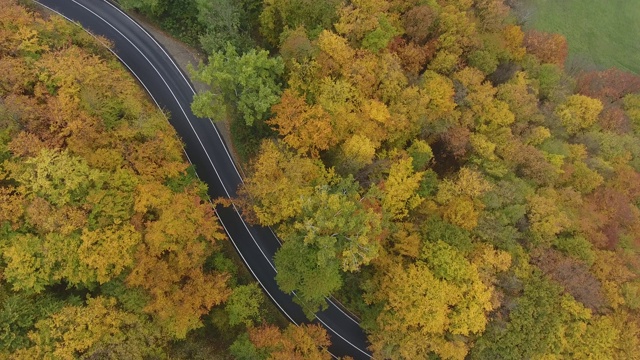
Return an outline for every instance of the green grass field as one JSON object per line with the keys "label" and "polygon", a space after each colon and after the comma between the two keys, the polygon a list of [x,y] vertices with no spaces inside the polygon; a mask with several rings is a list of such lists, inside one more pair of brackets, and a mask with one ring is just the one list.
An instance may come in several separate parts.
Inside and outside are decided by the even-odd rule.
{"label": "green grass field", "polygon": [[565,35],[568,41],[571,61],[575,61],[588,66],[594,65],[599,68],[619,67],[640,74],[640,0],[522,0],[532,8],[532,15],[526,26],[549,32],[556,32]]}

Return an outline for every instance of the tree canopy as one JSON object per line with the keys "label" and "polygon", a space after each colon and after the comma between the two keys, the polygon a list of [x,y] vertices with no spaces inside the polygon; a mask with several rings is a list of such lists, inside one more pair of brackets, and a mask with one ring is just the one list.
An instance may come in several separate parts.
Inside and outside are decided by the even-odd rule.
{"label": "tree canopy", "polygon": [[[229,119],[236,146],[253,155],[246,167],[247,176],[233,201],[249,222],[272,227],[284,243],[274,256],[279,287],[293,293],[310,317],[325,306],[325,297],[334,296],[359,317],[375,358],[408,359],[638,358],[640,351],[640,153],[640,77],[619,70],[565,69],[567,43],[563,36],[523,28],[509,12],[512,1],[494,0],[213,1],[189,0],[122,0],[123,6],[136,9],[209,54],[209,59],[191,73],[211,89],[194,97],[193,112],[219,120]],[[206,190],[183,160],[179,143],[161,113],[152,110],[135,85],[101,47],[76,28],[56,18],[46,19],[7,0],[0,12],[0,112],[0,319],[8,330],[0,334],[0,352],[26,358],[52,352],[60,357],[117,356],[127,350],[134,357],[169,355],[184,359],[217,352],[203,346],[219,340],[238,359],[329,358],[327,332],[316,326],[280,326],[256,287],[223,254],[222,236],[206,198]],[[109,324],[88,328],[91,316]]]}

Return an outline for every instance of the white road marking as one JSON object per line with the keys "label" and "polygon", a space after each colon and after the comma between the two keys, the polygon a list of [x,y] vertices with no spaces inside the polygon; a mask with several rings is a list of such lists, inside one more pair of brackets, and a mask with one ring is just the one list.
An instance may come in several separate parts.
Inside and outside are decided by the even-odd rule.
{"label": "white road marking", "polygon": [[[126,13],[116,6],[107,0],[102,0],[105,2],[123,15],[149,37],[156,45],[165,55],[174,66],[184,80],[187,85],[195,96],[196,92],[192,85],[180,68],[173,60],[172,58],[165,50],[156,40],[153,36],[152,36],[139,24],[134,20]],[[225,151],[233,166],[241,182],[244,183],[244,181],[237,167],[226,146],[224,146]],[[224,144],[224,142],[217,128],[210,117],[209,120],[211,124],[221,143]]]}
{"label": "white road marking", "polygon": [[[148,33],[145,29],[122,10],[107,0],[102,0],[105,2],[123,15],[149,37],[165,55],[180,74],[184,81],[194,94],[196,93],[190,82],[179,67],[161,45],[157,42],[155,38]],[[359,325],[359,321],[355,319],[353,315],[349,314],[342,310],[341,306],[336,305],[333,299],[326,297],[324,298],[333,305],[348,318],[355,323]],[[237,168],[233,159],[230,155],[226,146],[223,146],[227,155],[229,158],[241,182],[244,184],[244,181]],[[209,119],[210,122],[222,144],[224,144],[217,128],[211,119]],[[280,245],[282,244],[279,238],[272,229],[271,227],[268,227],[271,232]],[[278,272],[273,264],[271,259],[267,258],[268,261],[273,269]],[[234,203],[234,210],[239,213]],[[248,232],[249,230],[243,220],[244,225]],[[267,256],[263,252],[263,255]]]}
{"label": "white road marking", "polygon": [[[131,44],[145,59],[156,72],[171,93],[186,119],[206,155],[228,198],[231,197],[200,138],[184,109],[178,100],[175,94],[164,78],[153,64],[139,48],[128,38],[114,26],[105,19],[90,9],[75,0],[71,0],[75,3],[101,20],[113,29]],[[277,306],[287,317],[293,323],[297,326],[300,326],[291,317],[277,302],[258,278],[253,270],[240,251],[221,218],[218,215],[218,219],[239,254],[253,275],[265,291]],[[180,69],[166,52],[148,32],[121,10],[109,2],[104,0],[108,4],[127,17],[133,23],[143,31],[162,51],[176,68],[191,90],[195,95],[195,91]],[[234,211],[236,212],[253,241],[274,271],[277,273],[276,268],[260,247],[235,205],[233,204]],[[110,52],[114,54],[136,78],[143,86],[158,108],[162,110],[158,102],[137,74],[115,52],[108,48]],[[241,182],[244,182],[217,129],[210,118],[209,119],[227,154]],[[324,326],[353,347],[367,356],[372,356],[347,340],[316,316],[316,317]],[[360,324],[351,315],[346,313],[329,298],[325,297],[328,302],[332,304],[349,319],[357,324]],[[57,11],[45,5],[38,2],[42,6],[58,14],[74,24],[76,22]],[[280,240],[270,227],[268,228],[281,246]],[[187,153],[183,149],[189,162],[192,163]]]}
{"label": "white road marking", "polygon": [[[156,67],[142,51],[127,37],[112,24],[89,8],[75,0],[71,0],[76,4],[92,14],[101,20],[113,29],[132,45],[145,59],[158,75],[158,76],[163,82],[173,97],[188,123],[202,148],[217,177],[218,178],[223,189],[229,199],[230,195],[217,169],[213,163],[211,156],[207,152],[201,139],[177,97],[167,82]],[[269,263],[271,267],[275,268],[270,260],[259,245],[251,232],[247,232],[262,254]],[[234,206],[234,210],[247,230],[249,229],[242,217]]]}

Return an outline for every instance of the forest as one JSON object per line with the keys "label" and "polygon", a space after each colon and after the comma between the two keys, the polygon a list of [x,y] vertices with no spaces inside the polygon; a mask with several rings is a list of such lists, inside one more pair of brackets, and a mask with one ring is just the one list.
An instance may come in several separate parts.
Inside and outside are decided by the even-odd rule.
{"label": "forest", "polygon": [[[280,289],[296,292],[309,317],[326,306],[325,296],[333,295],[360,318],[375,359],[640,359],[640,76],[615,69],[567,71],[568,43],[561,35],[526,29],[503,0],[120,0],[122,6],[143,15],[177,37],[209,54],[207,62],[191,70],[191,77],[212,87],[194,98],[192,109],[197,115],[231,122],[232,137],[249,173],[234,202],[249,222],[272,227],[284,242],[275,257]],[[317,326],[296,327],[283,321],[238,261],[220,229],[204,185],[182,156],[182,144],[166,120],[107,49],[110,43],[58,18],[41,14],[33,3],[0,0],[0,175],[0,358],[331,359],[327,331]]]}

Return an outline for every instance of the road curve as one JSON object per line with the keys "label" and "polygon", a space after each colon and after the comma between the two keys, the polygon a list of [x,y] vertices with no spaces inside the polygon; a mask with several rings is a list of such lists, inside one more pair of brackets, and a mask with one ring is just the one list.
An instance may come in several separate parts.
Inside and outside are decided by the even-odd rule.
{"label": "road curve", "polygon": [[[195,166],[199,177],[208,184],[210,197],[215,198],[223,196],[233,197],[242,179],[231,158],[224,142],[214,124],[208,119],[196,118],[189,107],[195,91],[188,79],[157,41],[132,19],[112,4],[104,0],[37,0],[41,5],[62,15],[68,19],[77,22],[94,34],[99,34],[113,41],[115,54],[126,67],[130,70],[160,107],[169,111],[171,115],[169,120],[183,140],[188,158]],[[277,238],[270,229],[246,224],[235,209],[218,207],[216,211],[224,228],[243,261],[271,299],[289,320],[296,324],[308,322],[300,306],[294,303],[292,294],[286,294],[279,289],[275,280],[276,271],[273,262],[273,257],[280,244]],[[369,359],[368,345],[365,334],[357,322],[330,301],[328,309],[318,314],[314,322],[320,323],[328,330],[332,343],[330,350],[334,356],[350,356],[356,359]]]}

